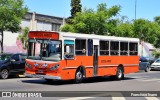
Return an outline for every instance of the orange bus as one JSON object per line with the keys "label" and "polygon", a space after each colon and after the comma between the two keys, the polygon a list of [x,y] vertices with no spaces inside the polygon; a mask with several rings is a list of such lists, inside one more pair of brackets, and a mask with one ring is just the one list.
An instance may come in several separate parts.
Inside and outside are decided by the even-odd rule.
{"label": "orange bus", "polygon": [[30,31],[28,35],[29,38],[28,43],[28,58],[26,59],[25,70],[25,76],[30,77],[35,77],[42,78],[48,80],[70,80],[74,79],[76,83],[77,82],[80,82],[85,78],[101,76],[112,76],[118,79],[119,80],[123,78],[124,78],[124,74],[136,72],[140,71],[139,70],[139,54],[138,50],[139,40],[138,38],[129,38],[123,37],[107,36],[88,34],[71,33],[65,32],[58,32],[36,31]]}

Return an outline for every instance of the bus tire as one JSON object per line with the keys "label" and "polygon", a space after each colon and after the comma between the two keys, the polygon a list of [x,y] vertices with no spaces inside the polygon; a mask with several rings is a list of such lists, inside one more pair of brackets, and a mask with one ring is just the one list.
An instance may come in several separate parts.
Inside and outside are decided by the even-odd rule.
{"label": "bus tire", "polygon": [[124,72],[122,68],[123,67],[118,67],[116,75],[116,79],[118,80],[122,80],[124,77]]}
{"label": "bus tire", "polygon": [[82,70],[78,69],[76,72],[75,77],[75,83],[81,83],[83,79],[83,74]]}
{"label": "bus tire", "polygon": [[3,79],[7,79],[9,76],[9,71],[6,69],[2,69],[0,73],[0,78]]}

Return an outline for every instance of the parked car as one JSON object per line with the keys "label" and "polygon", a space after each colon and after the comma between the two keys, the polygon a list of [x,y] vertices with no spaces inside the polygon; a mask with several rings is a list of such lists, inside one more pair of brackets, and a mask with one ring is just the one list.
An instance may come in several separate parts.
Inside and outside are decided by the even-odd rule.
{"label": "parked car", "polygon": [[150,64],[149,60],[145,57],[140,57],[139,64],[139,70],[144,70],[146,72],[150,71]]}
{"label": "parked car", "polygon": [[160,70],[160,58],[158,59],[153,63],[151,65],[151,70]]}
{"label": "parked car", "polygon": [[5,79],[7,79],[10,75],[14,75],[23,74],[25,70],[25,58],[28,57],[24,54],[20,53],[13,54],[9,54],[5,53],[6,54],[0,54],[0,78]]}
{"label": "parked car", "polygon": [[147,57],[145,58],[149,61],[150,65],[156,61],[158,59],[154,57]]}

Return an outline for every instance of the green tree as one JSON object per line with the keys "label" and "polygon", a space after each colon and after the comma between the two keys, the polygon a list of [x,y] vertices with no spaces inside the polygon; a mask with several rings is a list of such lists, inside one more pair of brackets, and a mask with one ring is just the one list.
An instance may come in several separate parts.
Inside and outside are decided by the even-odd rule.
{"label": "green tree", "polygon": [[0,31],[2,38],[0,42],[1,42],[1,53],[3,53],[3,33],[5,30],[13,32],[16,32],[20,30],[20,26],[19,26],[21,22],[22,17],[25,15],[28,9],[22,4],[24,3],[23,0],[0,0]]}
{"label": "green tree", "polygon": [[96,17],[94,11],[91,9],[84,9],[84,11],[82,12],[77,13],[77,14],[73,20],[73,24],[75,31],[75,32],[80,33],[92,34],[94,31],[93,32],[95,25],[96,27],[96,22],[97,22],[95,18]]}
{"label": "green tree", "polygon": [[135,35],[134,33],[134,37],[140,38],[142,40],[146,42],[148,42],[154,44],[154,46],[159,47],[160,45],[160,38],[159,40],[160,34],[160,25],[159,27],[158,23],[149,21],[149,20],[142,19],[139,19],[135,20],[133,24],[134,24],[134,28],[133,28]]}
{"label": "green tree", "polygon": [[124,23],[120,24],[117,28],[116,36],[127,37],[134,37],[133,25],[130,23]]}
{"label": "green tree", "polygon": [[69,24],[65,24],[65,26],[62,26],[60,29],[61,31],[66,32],[74,32],[74,30],[73,26]]}
{"label": "green tree", "polygon": [[113,17],[117,15],[120,10],[120,6],[114,6],[110,8],[107,8],[107,5],[104,3],[97,5],[97,9],[95,12],[93,9],[89,9],[85,8],[84,9],[82,12],[78,12],[74,18],[73,21],[72,25],[74,29],[74,32],[82,33],[91,34],[107,34],[107,25],[109,20]]}
{"label": "green tree", "polygon": [[108,35],[114,36],[129,37],[134,37],[133,26],[133,24],[132,23],[128,21],[128,17],[126,16],[121,16],[121,14],[119,19],[118,17],[115,19],[109,20],[107,26],[108,31],[110,34]]}
{"label": "green tree", "polygon": [[156,16],[155,18],[154,16],[154,21],[157,22],[160,26],[160,16]]}
{"label": "green tree", "polygon": [[109,20],[108,21],[106,27],[108,35],[112,36],[116,36],[117,34],[117,28],[119,24],[120,23],[118,19],[111,19]]}
{"label": "green tree", "polygon": [[143,40],[147,40],[147,36],[149,31],[149,26],[151,22],[148,20],[142,19],[138,19],[134,21],[134,27],[135,37],[138,37],[136,38],[140,37],[141,40],[143,37]]}
{"label": "green tree", "polygon": [[152,54],[155,58],[159,58],[160,56],[160,52],[156,51],[153,51]]}
{"label": "green tree", "polygon": [[16,38],[19,40],[20,40],[23,45],[23,49],[26,50],[28,46],[28,35],[29,29],[30,28],[26,27],[23,29],[23,33],[22,34],[18,34],[20,35]]}
{"label": "green tree", "polygon": [[73,17],[75,16],[77,12],[81,12],[82,5],[81,4],[81,0],[71,0],[71,18],[75,18]]}
{"label": "green tree", "polygon": [[[155,17],[154,18],[155,25],[157,23],[159,26],[157,26],[157,25],[155,26],[159,27],[158,33],[159,33],[158,35],[157,33],[156,35],[155,39],[156,38],[154,42],[155,47],[160,48],[160,21],[160,16],[157,16]],[[155,36],[154,34],[153,38]],[[154,29],[155,29],[155,28],[154,27]]]}
{"label": "green tree", "polygon": [[73,18],[77,15],[75,14],[82,11],[82,9],[81,0],[71,0],[71,16],[66,19],[66,23],[69,24],[73,24]]}

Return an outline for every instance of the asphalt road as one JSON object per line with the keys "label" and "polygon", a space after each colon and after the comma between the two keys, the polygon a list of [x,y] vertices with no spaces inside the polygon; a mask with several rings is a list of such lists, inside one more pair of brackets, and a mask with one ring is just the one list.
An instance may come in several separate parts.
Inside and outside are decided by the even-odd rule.
{"label": "asphalt road", "polygon": [[[72,97],[68,97],[66,95],[60,96],[63,94],[59,94],[53,95],[51,96],[55,98],[54,99],[64,100],[94,100],[98,99],[105,100],[118,100],[116,99],[123,100],[135,100],[134,98],[130,97],[123,97],[123,93],[117,91],[129,91],[128,94],[131,91],[139,91],[139,93],[142,91],[155,91],[154,94],[157,91],[160,91],[159,85],[160,83],[160,71],[152,71],[148,72],[141,72],[125,75],[125,79],[120,81],[110,79],[109,77],[104,77],[92,78],[84,80],[84,82],[80,84],[74,84],[73,81],[58,81],[48,82],[42,79],[34,78],[11,78],[4,80],[0,80],[0,91],[24,91],[22,92],[33,91],[39,92],[49,91],[49,93],[57,93],[52,91],[71,91],[74,96]],[[136,97],[137,100],[160,100],[160,98],[155,96],[153,97]],[[73,97],[75,96],[77,92],[72,92],[75,91],[84,91],[84,92],[89,91],[90,93],[84,93],[85,94],[88,96],[86,97]],[[113,91],[118,94],[119,97],[113,97],[112,98],[113,94],[109,92],[111,92]],[[54,98],[45,98],[46,99],[52,99]],[[103,91],[110,91],[108,92],[101,92]],[[98,92],[96,95],[94,92]],[[40,98],[38,98],[43,100],[44,99]],[[3,99],[7,99],[9,98],[5,98]],[[91,92],[93,91],[93,94]],[[83,93],[83,92],[80,93],[84,94]],[[65,96],[67,97],[63,97],[64,96]],[[93,97],[96,96],[98,97]],[[20,98],[16,99],[17,100]]]}

